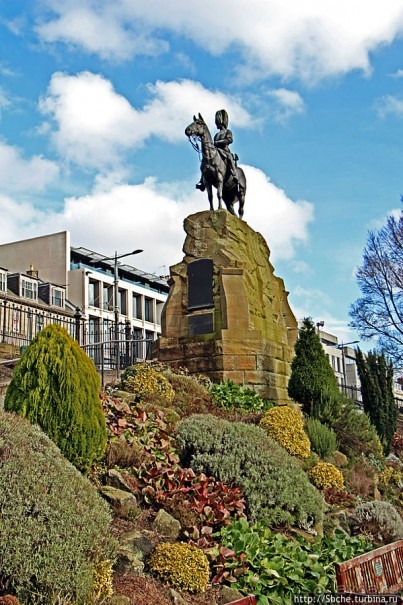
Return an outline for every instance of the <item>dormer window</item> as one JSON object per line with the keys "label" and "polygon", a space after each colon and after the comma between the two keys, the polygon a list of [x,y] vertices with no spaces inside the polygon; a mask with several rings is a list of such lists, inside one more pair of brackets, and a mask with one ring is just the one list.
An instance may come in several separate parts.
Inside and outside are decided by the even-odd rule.
{"label": "dormer window", "polygon": [[0,270],[0,292],[6,293],[7,291],[7,272],[2,270]]}
{"label": "dormer window", "polygon": [[23,277],[21,279],[21,297],[26,298],[33,300],[38,300],[38,285],[36,281]]}
{"label": "dormer window", "polygon": [[64,308],[65,304],[65,294],[64,290],[60,289],[61,288],[52,287],[51,292],[51,305],[59,307]]}

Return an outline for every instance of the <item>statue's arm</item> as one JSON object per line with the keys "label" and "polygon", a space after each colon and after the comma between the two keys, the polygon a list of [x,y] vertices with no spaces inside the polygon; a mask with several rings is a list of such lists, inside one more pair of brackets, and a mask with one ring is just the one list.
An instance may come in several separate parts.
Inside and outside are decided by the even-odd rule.
{"label": "statue's arm", "polygon": [[218,133],[218,137],[217,134],[215,138],[215,143],[216,147],[223,148],[233,143],[233,136],[231,131],[227,129],[223,136],[222,135],[221,133]]}

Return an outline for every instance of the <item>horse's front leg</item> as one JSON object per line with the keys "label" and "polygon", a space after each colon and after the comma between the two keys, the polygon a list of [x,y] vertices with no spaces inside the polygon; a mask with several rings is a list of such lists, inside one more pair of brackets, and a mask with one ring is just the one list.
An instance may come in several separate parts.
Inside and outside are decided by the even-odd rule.
{"label": "horse's front leg", "polygon": [[223,180],[219,180],[217,184],[217,192],[218,204],[218,208],[221,209],[222,207],[222,198],[223,184]]}
{"label": "horse's front leg", "polygon": [[212,185],[211,183],[207,183],[206,185],[209,203],[210,205],[210,210],[212,211],[214,210],[213,203],[213,192]]}

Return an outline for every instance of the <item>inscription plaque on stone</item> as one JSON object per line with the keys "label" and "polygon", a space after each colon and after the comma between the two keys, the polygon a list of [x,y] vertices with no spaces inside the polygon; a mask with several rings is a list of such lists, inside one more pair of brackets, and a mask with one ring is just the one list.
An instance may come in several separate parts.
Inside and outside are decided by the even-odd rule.
{"label": "inscription plaque on stone", "polygon": [[205,313],[200,315],[188,316],[188,324],[189,336],[193,336],[212,333],[214,331],[213,320],[213,313]]}
{"label": "inscription plaque on stone", "polygon": [[211,307],[214,306],[213,295],[213,261],[210,259],[199,259],[188,264],[187,268],[188,286],[188,309],[192,310]]}

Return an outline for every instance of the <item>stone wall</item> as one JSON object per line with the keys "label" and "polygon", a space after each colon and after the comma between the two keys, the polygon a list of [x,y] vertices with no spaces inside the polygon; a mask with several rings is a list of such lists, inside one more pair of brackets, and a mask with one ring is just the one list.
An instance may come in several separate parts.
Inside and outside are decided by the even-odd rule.
{"label": "stone wall", "polygon": [[[289,306],[283,280],[275,276],[273,267],[269,261],[270,251],[263,237],[244,222],[224,210],[199,212],[186,218],[184,224],[186,237],[183,249],[185,255],[182,261],[170,269],[170,292],[162,317],[162,334],[158,346],[158,358],[177,367],[184,366],[192,373],[205,373],[215,381],[228,379],[247,385],[263,395],[277,402],[288,401],[287,386],[297,333],[297,323]],[[200,305],[189,303],[197,286],[197,279],[191,283],[192,292],[189,291],[189,276],[197,265],[193,262],[202,259],[212,261],[211,300],[207,292],[200,292]],[[205,282],[206,275],[201,274],[201,282]]]}

